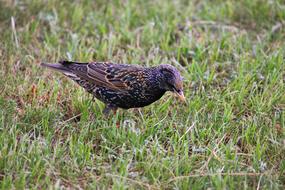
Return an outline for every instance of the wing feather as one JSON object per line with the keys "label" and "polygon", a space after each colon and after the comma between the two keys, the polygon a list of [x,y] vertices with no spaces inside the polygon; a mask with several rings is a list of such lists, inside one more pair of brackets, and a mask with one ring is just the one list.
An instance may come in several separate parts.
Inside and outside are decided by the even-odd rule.
{"label": "wing feather", "polygon": [[142,70],[139,67],[126,65],[119,64],[103,63],[91,63],[87,65],[87,73],[88,77],[93,80],[95,84],[98,84],[106,87],[110,89],[121,91],[126,91],[130,89],[130,86],[124,80],[125,76],[130,75],[136,75],[138,71]]}

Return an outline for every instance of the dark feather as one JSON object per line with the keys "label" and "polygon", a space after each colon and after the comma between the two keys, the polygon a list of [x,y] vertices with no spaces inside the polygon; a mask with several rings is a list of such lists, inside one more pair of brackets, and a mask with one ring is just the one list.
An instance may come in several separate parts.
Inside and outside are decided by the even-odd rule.
{"label": "dark feather", "polygon": [[172,66],[168,65],[146,68],[132,65],[120,64],[116,64],[105,62],[77,63],[77,62],[62,61],[57,64],[50,64],[42,63],[41,65],[61,72],[76,82],[90,93],[94,94],[94,97],[104,102],[107,106],[107,110],[119,108],[123,108],[125,109],[145,106],[150,104],[159,99],[169,89],[167,84],[173,80],[175,82],[180,85],[180,73]]}

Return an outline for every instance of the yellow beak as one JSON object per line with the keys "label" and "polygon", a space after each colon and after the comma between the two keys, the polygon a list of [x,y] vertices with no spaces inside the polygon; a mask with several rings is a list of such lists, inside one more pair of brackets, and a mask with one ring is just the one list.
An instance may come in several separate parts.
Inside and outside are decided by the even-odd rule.
{"label": "yellow beak", "polygon": [[181,92],[175,92],[178,96],[178,97],[182,102],[186,102],[186,99],[184,95],[183,91],[179,91]]}

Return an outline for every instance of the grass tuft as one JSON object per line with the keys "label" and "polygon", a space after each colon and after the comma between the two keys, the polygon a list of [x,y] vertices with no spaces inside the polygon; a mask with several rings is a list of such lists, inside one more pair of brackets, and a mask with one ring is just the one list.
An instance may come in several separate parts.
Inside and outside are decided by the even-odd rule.
{"label": "grass tuft", "polygon": [[[139,189],[284,189],[285,156],[285,66],[284,62],[285,46],[284,26],[285,20],[285,5],[283,1],[249,0],[164,1],[160,0],[150,1],[73,1],[0,1],[0,179],[0,188],[5,189],[90,188]],[[120,111],[109,118],[102,116],[103,104],[89,95],[75,84],[61,75],[44,69],[38,65],[42,62],[56,62],[63,59],[83,61],[109,61],[150,66],[166,63],[176,66],[185,78],[184,86],[187,104],[183,105],[169,94],[150,106],[137,110]]]}

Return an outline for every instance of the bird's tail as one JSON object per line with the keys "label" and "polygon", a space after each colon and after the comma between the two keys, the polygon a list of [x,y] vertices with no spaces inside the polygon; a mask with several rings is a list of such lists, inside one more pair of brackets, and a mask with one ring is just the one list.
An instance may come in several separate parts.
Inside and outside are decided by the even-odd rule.
{"label": "bird's tail", "polygon": [[55,64],[45,63],[41,63],[41,66],[45,67],[58,71],[65,73],[66,72],[70,72],[70,69],[67,67],[66,67],[60,63]]}
{"label": "bird's tail", "polygon": [[72,75],[73,73],[74,66],[78,65],[79,63],[82,67],[82,64],[86,64],[87,63],[82,63],[67,61],[59,61],[59,62],[55,64],[45,63],[41,63],[41,66],[49,68],[53,70],[55,70],[63,73],[67,75]]}

